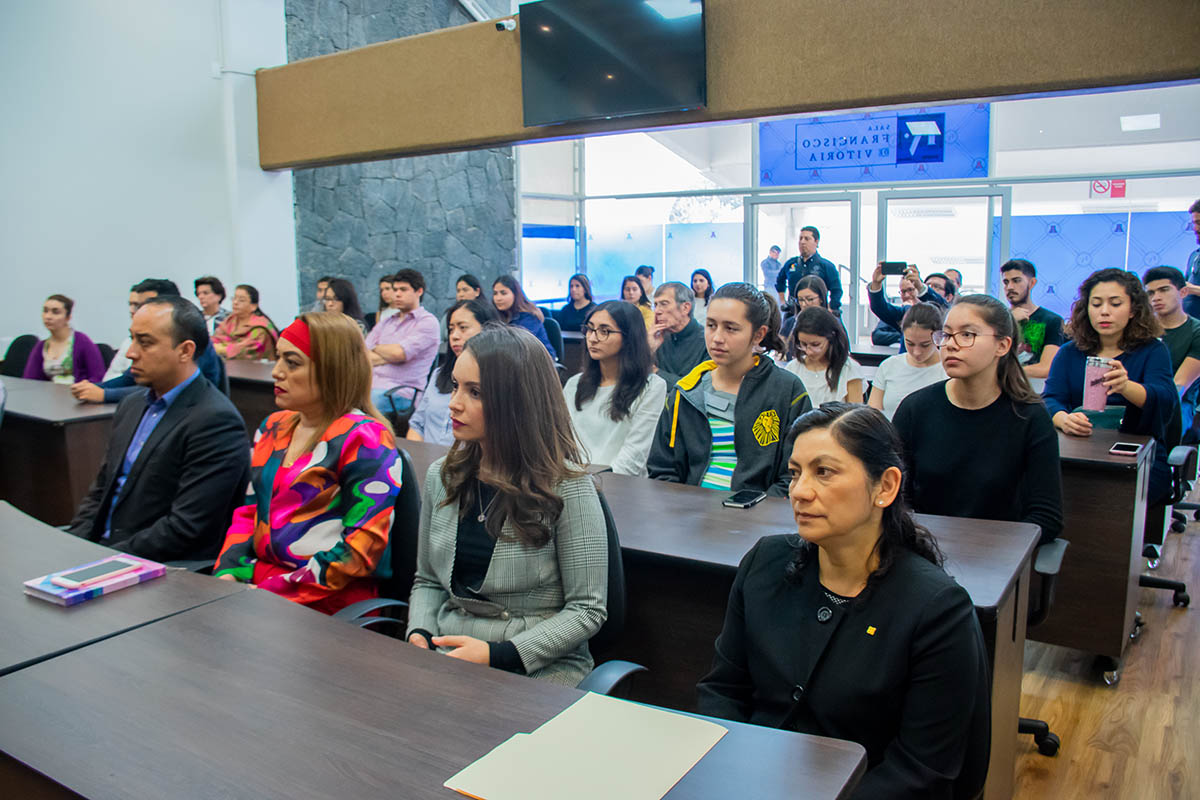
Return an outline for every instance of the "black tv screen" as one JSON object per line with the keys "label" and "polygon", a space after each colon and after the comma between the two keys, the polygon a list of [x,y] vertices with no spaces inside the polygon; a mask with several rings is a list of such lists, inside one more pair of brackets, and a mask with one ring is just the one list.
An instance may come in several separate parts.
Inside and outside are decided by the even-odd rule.
{"label": "black tv screen", "polygon": [[691,109],[706,104],[706,69],[703,4],[701,0],[544,0],[519,6],[524,123],[531,126]]}

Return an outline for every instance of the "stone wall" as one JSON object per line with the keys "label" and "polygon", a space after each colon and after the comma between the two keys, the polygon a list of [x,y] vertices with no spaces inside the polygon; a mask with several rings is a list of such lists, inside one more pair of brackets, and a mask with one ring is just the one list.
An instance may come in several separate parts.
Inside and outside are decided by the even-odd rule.
{"label": "stone wall", "polygon": [[[365,312],[376,307],[378,277],[408,266],[420,270],[428,282],[424,307],[438,314],[453,301],[457,275],[471,271],[487,285],[498,275],[516,269],[516,193],[512,148],[482,150],[294,171],[299,296],[302,307],[312,301],[317,278],[326,274],[346,277],[356,285]],[[286,0],[288,61],[344,50],[473,21],[455,1],[447,0]],[[507,2],[493,0],[485,5],[499,16],[507,12]]]}

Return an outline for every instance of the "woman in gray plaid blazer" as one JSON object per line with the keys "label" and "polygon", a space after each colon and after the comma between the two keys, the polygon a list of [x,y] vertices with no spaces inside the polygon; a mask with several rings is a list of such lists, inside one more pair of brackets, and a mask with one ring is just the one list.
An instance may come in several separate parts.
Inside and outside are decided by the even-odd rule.
{"label": "woman in gray plaid blazer", "polygon": [[417,567],[410,599],[408,640],[419,647],[435,647],[454,657],[572,686],[582,680],[594,666],[587,644],[607,617],[607,543],[605,523],[594,484],[577,466],[581,460],[555,369],[542,343],[521,328],[488,325],[467,343],[455,366],[450,408],[456,442],[448,455],[431,465],[424,483]]}

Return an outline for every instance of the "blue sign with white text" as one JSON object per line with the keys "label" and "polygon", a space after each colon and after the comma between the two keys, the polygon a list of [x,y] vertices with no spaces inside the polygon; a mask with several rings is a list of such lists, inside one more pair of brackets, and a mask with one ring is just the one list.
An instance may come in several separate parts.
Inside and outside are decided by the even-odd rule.
{"label": "blue sign with white text", "polygon": [[899,111],[789,119],[760,123],[758,186],[779,186],[865,182],[912,181],[954,178],[988,177],[990,107],[986,103]]}

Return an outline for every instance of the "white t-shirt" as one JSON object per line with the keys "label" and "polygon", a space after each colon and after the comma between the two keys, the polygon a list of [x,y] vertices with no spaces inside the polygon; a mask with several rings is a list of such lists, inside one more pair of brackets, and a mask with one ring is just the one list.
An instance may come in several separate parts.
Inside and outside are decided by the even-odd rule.
{"label": "white t-shirt", "polygon": [[786,370],[800,377],[809,395],[813,409],[824,403],[837,401],[845,403],[848,391],[848,383],[853,380],[863,380],[862,366],[849,357],[840,374],[836,390],[830,390],[826,378],[826,369],[809,370],[801,360],[795,358],[786,365]]}
{"label": "white t-shirt", "polygon": [[706,327],[707,305],[701,300],[697,300],[694,305],[692,315],[702,330]]}
{"label": "white t-shirt", "polygon": [[617,423],[608,415],[615,385],[598,387],[595,396],[578,411],[575,405],[575,396],[580,377],[577,373],[569,379],[563,390],[571,420],[578,440],[585,450],[584,456],[590,464],[609,465],[615,473],[645,477],[648,473],[647,466],[648,455],[665,401],[667,389],[666,382],[656,374],[649,375],[643,389],[632,405],[629,414]]}
{"label": "white t-shirt", "polygon": [[132,365],[126,355],[132,343],[131,337],[126,337],[116,349],[114,357],[105,374],[103,380],[108,381],[123,374]]}
{"label": "white t-shirt", "polygon": [[928,367],[915,367],[910,364],[905,353],[886,358],[880,365],[872,382],[872,391],[882,392],[883,398],[882,413],[890,420],[903,400],[909,395],[927,386],[949,379],[939,360]]}

